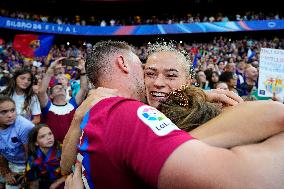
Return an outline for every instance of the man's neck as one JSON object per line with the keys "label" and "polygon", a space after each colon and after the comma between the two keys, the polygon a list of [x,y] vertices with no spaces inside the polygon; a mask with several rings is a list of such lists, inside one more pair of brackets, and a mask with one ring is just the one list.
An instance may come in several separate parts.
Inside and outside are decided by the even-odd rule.
{"label": "man's neck", "polygon": [[57,96],[59,97],[55,97],[52,102],[54,105],[65,105],[67,103],[66,98],[65,96]]}
{"label": "man's neck", "polygon": [[125,86],[121,86],[122,84],[117,85],[113,85],[113,86],[108,83],[104,84],[103,82],[97,89],[103,90],[108,93],[114,93],[115,95],[116,96],[128,98],[131,98],[132,95],[130,94],[129,93],[127,89],[125,89]]}

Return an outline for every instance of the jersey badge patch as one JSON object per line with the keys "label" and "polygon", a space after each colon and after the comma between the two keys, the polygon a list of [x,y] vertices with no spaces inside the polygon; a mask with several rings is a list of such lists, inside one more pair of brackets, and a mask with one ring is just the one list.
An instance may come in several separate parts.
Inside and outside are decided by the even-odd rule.
{"label": "jersey badge patch", "polygon": [[147,105],[142,105],[144,106],[139,107],[137,111],[137,115],[141,121],[151,128],[151,129],[156,135],[160,136],[164,136],[175,130],[179,130],[179,128],[169,119],[162,113],[155,108],[152,107]]}

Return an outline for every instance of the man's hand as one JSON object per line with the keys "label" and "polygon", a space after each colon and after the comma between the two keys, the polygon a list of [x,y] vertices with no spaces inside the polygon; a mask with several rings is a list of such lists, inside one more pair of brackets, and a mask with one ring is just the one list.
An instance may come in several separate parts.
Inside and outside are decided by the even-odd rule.
{"label": "man's hand", "polygon": [[86,72],[85,69],[85,59],[83,57],[79,57],[75,59],[78,61],[78,66],[77,67],[80,71],[81,73],[85,73]]}
{"label": "man's hand", "polygon": [[221,89],[213,89],[209,91],[204,91],[206,94],[207,100],[210,102],[221,103],[223,107],[229,106],[233,106],[243,102],[243,99],[235,93],[234,92]]}
{"label": "man's hand", "polygon": [[15,176],[19,174],[12,172],[8,172],[10,173],[5,174],[4,179],[5,177],[5,182],[10,185],[16,185],[17,184],[17,180],[16,180]]}
{"label": "man's hand", "polygon": [[83,180],[82,181],[81,165],[80,163],[76,163],[75,168],[74,175],[73,173],[68,176],[65,182],[65,184],[64,189],[84,189]]}
{"label": "man's hand", "polygon": [[62,64],[60,64],[60,60],[61,61],[65,59],[67,58],[65,57],[61,57],[57,59],[51,63],[47,71],[47,73],[54,73],[54,71],[57,67],[58,68],[62,67]]}

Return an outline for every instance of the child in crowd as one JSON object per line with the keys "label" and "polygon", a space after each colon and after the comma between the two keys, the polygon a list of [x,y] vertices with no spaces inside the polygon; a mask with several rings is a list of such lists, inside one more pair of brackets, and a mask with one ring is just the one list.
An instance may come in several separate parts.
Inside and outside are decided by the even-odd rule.
{"label": "child in crowd", "polygon": [[224,72],[220,75],[220,79],[219,80],[223,82],[226,82],[228,86],[229,91],[232,91],[236,93],[237,95],[238,93],[238,91],[236,87],[237,86],[237,82],[238,78],[237,74],[233,72],[227,71],[228,72]]}
{"label": "child in crowd", "polygon": [[64,88],[65,88],[66,92],[66,100],[70,101],[69,100],[71,99],[72,93],[71,87],[69,81],[69,80],[65,74],[60,74],[56,76],[56,81],[57,83],[61,83]]}
{"label": "child in crowd", "polygon": [[216,83],[216,89],[230,90],[229,89],[227,83],[225,82],[219,81],[221,82]]}
{"label": "child in crowd", "polygon": [[29,150],[28,161],[25,174],[26,180],[29,184],[30,189],[59,189],[64,188],[64,184],[65,178],[61,174],[60,164],[61,154],[61,144],[54,140],[54,136],[50,128],[46,125],[38,125],[32,129],[29,135]]}
{"label": "child in crowd", "polygon": [[33,90],[33,83],[34,81],[33,76],[30,70],[25,68],[17,70],[13,75],[13,77],[9,82],[9,83],[7,87],[2,93],[3,94],[9,96],[15,101],[16,107],[16,111],[18,115],[21,115],[32,121],[35,125],[36,124],[40,123],[40,117],[41,113],[40,104],[38,99]]}
{"label": "child in crowd", "polygon": [[4,182],[6,185],[6,189],[19,189],[19,186],[17,186],[21,177],[21,174],[24,173],[26,165],[26,160],[28,149],[28,134],[34,126],[32,122],[21,116],[16,114],[16,108],[15,103],[10,97],[4,96],[0,96],[0,187],[4,188]]}

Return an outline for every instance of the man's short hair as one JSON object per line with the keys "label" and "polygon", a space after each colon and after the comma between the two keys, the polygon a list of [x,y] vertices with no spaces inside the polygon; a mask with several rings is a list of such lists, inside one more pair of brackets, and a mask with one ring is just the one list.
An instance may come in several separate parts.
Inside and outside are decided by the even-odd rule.
{"label": "man's short hair", "polygon": [[50,95],[53,94],[53,90],[55,86],[59,85],[62,86],[62,83],[55,83],[54,85],[50,87],[49,93]]}
{"label": "man's short hair", "polygon": [[110,72],[111,68],[110,61],[111,56],[117,53],[123,53],[127,51],[131,51],[131,52],[135,53],[134,49],[128,44],[126,42],[120,41],[114,41],[108,40],[110,41],[103,41],[96,43],[93,47],[91,52],[87,53],[86,66],[86,70],[87,76],[90,82],[95,86],[97,86],[100,82],[102,76],[104,76],[103,74],[111,73]]}

